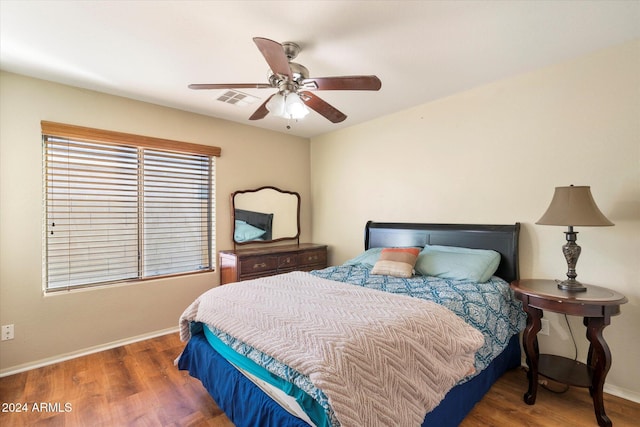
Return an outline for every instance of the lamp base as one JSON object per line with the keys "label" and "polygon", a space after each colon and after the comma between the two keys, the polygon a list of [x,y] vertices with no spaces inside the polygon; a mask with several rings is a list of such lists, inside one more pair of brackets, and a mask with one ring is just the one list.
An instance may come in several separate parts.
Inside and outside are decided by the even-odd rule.
{"label": "lamp base", "polygon": [[574,292],[585,292],[587,289],[583,284],[574,279],[570,279],[560,282],[558,282],[557,287],[562,290]]}
{"label": "lamp base", "polygon": [[573,226],[569,226],[567,232],[565,232],[567,243],[562,248],[568,267],[567,276],[567,280],[558,283],[558,288],[562,290],[574,292],[583,292],[587,290],[586,287],[576,280],[577,275],[576,270],[576,265],[581,252],[581,247],[576,242],[578,233],[573,230]]}

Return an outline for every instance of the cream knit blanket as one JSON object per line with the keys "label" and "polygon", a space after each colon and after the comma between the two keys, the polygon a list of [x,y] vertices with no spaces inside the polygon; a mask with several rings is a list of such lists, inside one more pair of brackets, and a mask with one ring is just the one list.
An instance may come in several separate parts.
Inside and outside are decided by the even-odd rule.
{"label": "cream knit blanket", "polygon": [[345,427],[380,426],[420,426],[428,412],[438,405],[448,391],[460,380],[473,371],[474,353],[483,343],[483,335],[446,308],[432,302],[323,279],[304,272],[294,272],[285,274],[236,283],[213,288],[196,299],[184,312],[180,319],[181,337],[184,342],[190,338],[189,323],[194,321],[210,324],[271,356],[310,378],[313,384],[325,393],[341,425]]}

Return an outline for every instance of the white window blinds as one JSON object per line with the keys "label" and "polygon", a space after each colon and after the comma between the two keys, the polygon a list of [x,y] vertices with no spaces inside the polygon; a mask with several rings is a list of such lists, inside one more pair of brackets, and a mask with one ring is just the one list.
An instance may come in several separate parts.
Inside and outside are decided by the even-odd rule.
{"label": "white window blinds", "polygon": [[150,150],[144,150],[143,159],[143,224],[144,245],[143,270],[145,276],[149,276],[207,269],[210,264],[211,243],[210,221],[210,171],[212,166],[208,157],[204,156],[176,154]]}
{"label": "white window blinds", "polygon": [[[212,270],[214,249],[215,154],[205,153],[210,147],[202,146],[204,153],[179,152],[180,143],[159,140],[161,149],[156,149],[148,137],[143,137],[142,144],[136,146],[134,135],[109,132],[43,122],[46,227],[44,268],[45,290],[51,291],[177,274]],[[107,138],[96,138],[96,131],[124,141],[122,145]],[[73,132],[79,130],[88,131],[84,138]],[[64,133],[65,126],[72,130]]]}

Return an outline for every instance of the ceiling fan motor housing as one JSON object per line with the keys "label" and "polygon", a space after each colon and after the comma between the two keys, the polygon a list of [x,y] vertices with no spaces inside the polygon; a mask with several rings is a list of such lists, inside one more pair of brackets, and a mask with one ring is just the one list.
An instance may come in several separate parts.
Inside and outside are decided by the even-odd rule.
{"label": "ceiling fan motor housing", "polygon": [[268,79],[272,87],[278,88],[282,92],[297,92],[303,80],[308,79],[309,75],[308,69],[301,64],[290,62],[289,64],[291,69],[292,81],[291,81],[285,76],[281,76],[275,73],[270,70]]}

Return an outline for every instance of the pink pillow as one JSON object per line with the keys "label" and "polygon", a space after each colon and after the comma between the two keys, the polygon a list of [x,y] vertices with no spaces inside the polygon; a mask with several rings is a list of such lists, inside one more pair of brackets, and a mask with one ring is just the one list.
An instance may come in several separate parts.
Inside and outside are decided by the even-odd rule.
{"label": "pink pillow", "polygon": [[411,277],[414,271],[414,267],[420,250],[419,248],[385,248],[382,251],[378,260],[375,264],[372,270],[372,274],[383,275],[388,275],[398,277]]}

